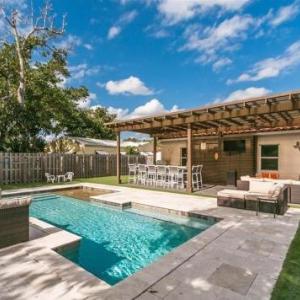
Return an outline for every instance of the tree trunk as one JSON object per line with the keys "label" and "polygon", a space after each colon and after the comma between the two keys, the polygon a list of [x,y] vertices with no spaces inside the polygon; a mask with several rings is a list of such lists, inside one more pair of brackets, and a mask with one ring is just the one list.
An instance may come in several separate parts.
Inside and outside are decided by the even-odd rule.
{"label": "tree trunk", "polygon": [[20,41],[18,33],[16,26],[13,26],[13,34],[15,39],[16,45],[16,50],[19,62],[19,86],[17,90],[17,99],[19,103],[19,104],[24,105],[25,99],[25,72],[24,59],[22,55],[20,44]]}

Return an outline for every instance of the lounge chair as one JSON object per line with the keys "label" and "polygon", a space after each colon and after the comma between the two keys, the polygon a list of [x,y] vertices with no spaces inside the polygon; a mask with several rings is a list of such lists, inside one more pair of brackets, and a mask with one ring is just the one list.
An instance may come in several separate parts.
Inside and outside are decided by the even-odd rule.
{"label": "lounge chair", "polygon": [[71,181],[73,181],[74,173],[72,172],[67,172],[65,175],[65,181],[73,182]]}
{"label": "lounge chair", "polygon": [[45,178],[46,176],[47,183],[55,183],[55,175],[51,175],[50,173],[45,173]]}

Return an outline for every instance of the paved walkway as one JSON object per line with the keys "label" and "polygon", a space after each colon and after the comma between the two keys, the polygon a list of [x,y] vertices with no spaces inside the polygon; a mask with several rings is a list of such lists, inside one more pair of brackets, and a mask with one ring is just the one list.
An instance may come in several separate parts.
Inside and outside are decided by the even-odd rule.
{"label": "paved walkway", "polygon": [[222,219],[221,221],[174,250],[154,263],[112,287],[76,266],[51,250],[62,244],[76,242],[77,237],[61,230],[46,228],[46,236],[41,233],[38,228],[48,225],[35,223],[36,227],[32,234],[35,239],[27,243],[20,244],[0,251],[0,299],[54,299],[148,299],[152,300],[167,299],[185,299],[189,300],[198,299],[269,299],[272,290],[278,276],[289,245],[296,231],[300,218],[300,210],[290,209],[285,216],[279,216],[275,219],[270,215],[262,214],[257,217],[254,212],[225,208],[216,208],[216,199],[178,194],[149,191],[128,188],[89,184],[83,185],[109,189],[114,189],[114,193],[97,196],[96,201],[109,202],[118,205],[130,203],[147,209],[157,207],[159,212],[176,212],[197,214]]}

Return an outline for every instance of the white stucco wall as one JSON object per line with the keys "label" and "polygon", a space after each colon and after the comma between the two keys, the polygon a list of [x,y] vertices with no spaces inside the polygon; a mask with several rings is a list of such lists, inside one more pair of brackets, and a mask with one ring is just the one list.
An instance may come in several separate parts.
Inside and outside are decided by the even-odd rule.
{"label": "white stucco wall", "polygon": [[257,143],[257,168],[258,172],[261,172],[261,163],[260,159],[261,155],[261,145],[274,144],[279,144],[279,172],[280,178],[299,179],[300,173],[300,150],[295,148],[296,143],[300,141],[300,132],[294,133],[290,133],[286,132],[280,134],[264,135],[258,136]]}

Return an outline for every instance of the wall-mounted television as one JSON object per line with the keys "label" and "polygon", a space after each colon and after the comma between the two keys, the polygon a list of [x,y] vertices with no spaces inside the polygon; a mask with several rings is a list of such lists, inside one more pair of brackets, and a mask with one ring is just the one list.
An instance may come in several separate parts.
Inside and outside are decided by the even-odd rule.
{"label": "wall-mounted television", "polygon": [[246,151],[246,145],[245,140],[225,140],[223,143],[223,148],[224,152],[241,153]]}

